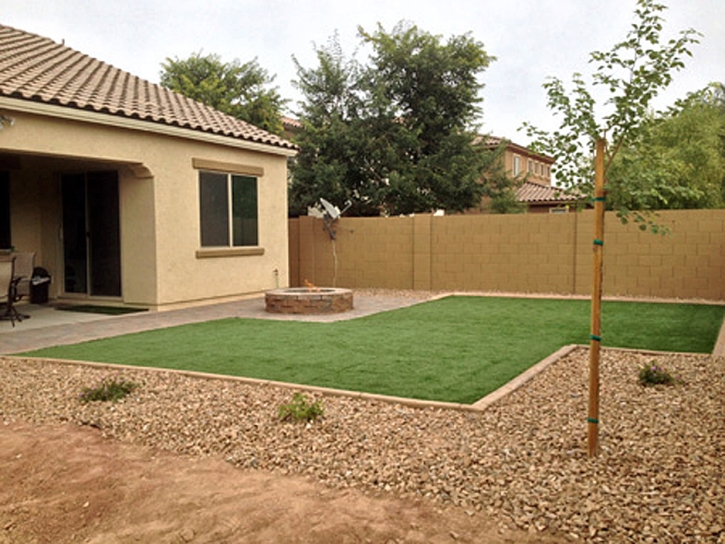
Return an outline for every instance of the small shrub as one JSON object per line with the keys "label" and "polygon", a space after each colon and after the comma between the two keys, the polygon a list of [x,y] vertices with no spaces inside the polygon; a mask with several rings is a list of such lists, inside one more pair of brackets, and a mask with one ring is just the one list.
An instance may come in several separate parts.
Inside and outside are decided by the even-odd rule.
{"label": "small shrub", "polygon": [[79,397],[81,402],[86,403],[94,401],[116,401],[124,398],[133,391],[138,388],[138,384],[128,381],[123,378],[103,378],[98,386],[94,387],[84,387]]}
{"label": "small shrub", "polygon": [[323,415],[324,411],[323,405],[317,401],[310,403],[306,395],[296,392],[293,396],[291,402],[283,404],[279,407],[279,419],[283,421],[311,421]]}
{"label": "small shrub", "polygon": [[675,379],[665,368],[658,366],[654,362],[646,364],[642,367],[639,373],[639,383],[644,386],[659,385],[661,384],[666,385],[671,385],[675,383]]}

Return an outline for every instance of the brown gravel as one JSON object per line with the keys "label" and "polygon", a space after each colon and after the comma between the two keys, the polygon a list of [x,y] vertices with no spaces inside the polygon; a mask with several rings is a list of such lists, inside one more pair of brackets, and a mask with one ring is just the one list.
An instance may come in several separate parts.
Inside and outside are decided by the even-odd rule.
{"label": "brown gravel", "polygon": [[[324,403],[325,418],[310,424],[280,423],[276,418],[279,405],[290,400],[291,390],[136,369],[119,371],[28,359],[0,358],[0,414],[6,420],[18,419],[40,424],[64,421],[100,428],[105,436],[191,455],[221,455],[234,465],[289,474],[305,474],[337,488],[354,487],[454,504],[469,512],[483,511],[521,529],[591,542],[723,542],[725,483],[723,473],[724,436],[725,361],[703,355],[663,354],[658,355],[609,350],[603,352],[601,379],[601,455],[592,461],[586,458],[587,350],[579,349],[552,365],[526,385],[482,413],[405,406],[343,397],[313,395]],[[77,397],[82,388],[114,373],[143,385],[130,398],[117,403],[80,403]],[[650,360],[669,369],[681,382],[673,387],[642,388],[637,381],[638,369]]]}

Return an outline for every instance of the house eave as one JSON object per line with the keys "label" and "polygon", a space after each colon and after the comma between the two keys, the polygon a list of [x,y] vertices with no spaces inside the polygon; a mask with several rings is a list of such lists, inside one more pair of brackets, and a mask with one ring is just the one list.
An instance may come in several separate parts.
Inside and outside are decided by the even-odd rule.
{"label": "house eave", "polygon": [[89,123],[100,125],[168,136],[172,137],[198,141],[246,150],[290,157],[297,155],[297,150],[283,148],[272,145],[253,142],[239,138],[210,133],[194,129],[172,126],[171,125],[110,114],[22,99],[0,96],[0,107],[18,112]]}
{"label": "house eave", "polygon": [[485,146],[491,149],[495,149],[502,144],[505,145],[506,149],[514,153],[533,159],[538,160],[552,166],[556,161],[556,159],[550,156],[544,154],[536,153],[527,148],[513,142],[507,139],[503,138],[499,142],[493,143],[486,143]]}

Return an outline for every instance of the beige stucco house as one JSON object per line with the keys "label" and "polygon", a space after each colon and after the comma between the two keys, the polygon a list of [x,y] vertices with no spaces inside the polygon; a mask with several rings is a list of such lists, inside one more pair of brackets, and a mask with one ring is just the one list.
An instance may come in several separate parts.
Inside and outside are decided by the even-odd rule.
{"label": "beige stucco house", "polygon": [[240,297],[288,284],[287,183],[287,159],[296,152],[292,143],[46,38],[0,24],[0,249],[36,252],[35,263],[52,274],[51,298],[162,309],[190,303]]}

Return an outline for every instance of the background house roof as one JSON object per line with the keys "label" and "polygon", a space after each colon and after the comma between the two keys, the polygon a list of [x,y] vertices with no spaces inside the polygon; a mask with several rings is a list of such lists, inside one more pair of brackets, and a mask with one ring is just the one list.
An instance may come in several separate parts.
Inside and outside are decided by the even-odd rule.
{"label": "background house roof", "polygon": [[42,36],[0,25],[0,96],[15,98],[114,115],[184,128],[295,150],[294,144],[264,130],[158,85],[147,81]]}
{"label": "background house roof", "polygon": [[573,195],[563,193],[561,189],[532,182],[526,181],[516,191],[517,200],[522,202],[533,203],[546,203],[573,202],[578,199]]}
{"label": "background house roof", "polygon": [[298,130],[302,128],[302,123],[298,120],[287,116],[283,116],[282,119],[283,125],[285,129],[294,130]]}
{"label": "background house roof", "polygon": [[490,149],[494,149],[503,143],[505,143],[508,150],[532,158],[537,159],[547,164],[552,164],[556,161],[553,157],[532,151],[528,148],[515,143],[507,139],[491,135],[484,136],[480,135],[475,139],[476,143],[482,142],[484,146]]}

